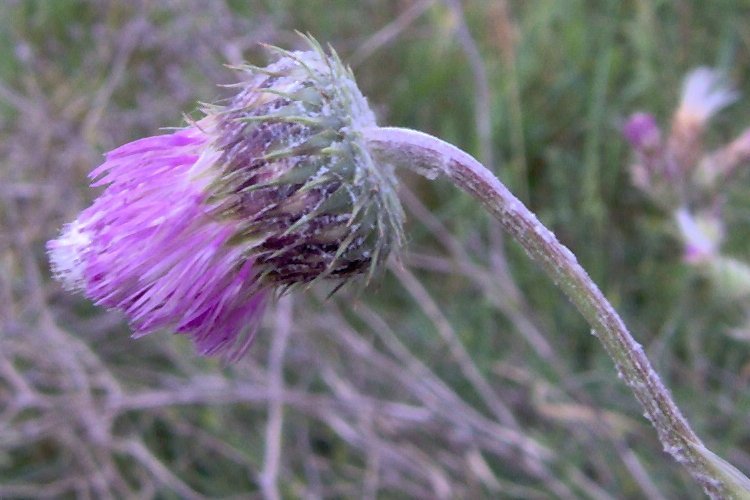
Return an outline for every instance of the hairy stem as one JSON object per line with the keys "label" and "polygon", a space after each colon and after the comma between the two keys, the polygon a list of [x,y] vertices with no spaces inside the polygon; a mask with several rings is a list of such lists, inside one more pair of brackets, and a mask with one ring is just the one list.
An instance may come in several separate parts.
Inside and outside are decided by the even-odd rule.
{"label": "hairy stem", "polygon": [[489,171],[470,155],[435,137],[409,129],[382,127],[363,131],[371,151],[378,159],[398,167],[410,168],[432,179],[440,175],[447,177],[482,203],[484,207],[498,219],[504,228],[545,271],[566,294],[586,319],[614,362],[621,377],[636,397],[656,430],[665,450],[684,466],[711,498],[748,498],[750,494],[750,481],[738,471],[709,451],[691,428],[645,355],[643,349],[634,339],[617,313],[571,252]]}

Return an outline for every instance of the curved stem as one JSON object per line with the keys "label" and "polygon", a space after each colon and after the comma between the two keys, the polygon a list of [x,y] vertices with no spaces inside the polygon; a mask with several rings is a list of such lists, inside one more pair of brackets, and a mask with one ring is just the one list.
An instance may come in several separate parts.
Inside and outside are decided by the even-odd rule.
{"label": "curved stem", "polygon": [[617,313],[571,252],[489,171],[470,155],[435,137],[409,129],[383,127],[366,129],[363,134],[373,155],[382,161],[400,167],[410,168],[432,179],[440,175],[447,177],[482,203],[484,207],[498,219],[503,227],[546,272],[565,293],[586,319],[614,362],[621,377],[634,394],[654,427],[665,450],[684,466],[711,498],[748,498],[750,494],[750,481],[730,465],[708,451],[685,419],[646,357],[642,348],[634,339]]}

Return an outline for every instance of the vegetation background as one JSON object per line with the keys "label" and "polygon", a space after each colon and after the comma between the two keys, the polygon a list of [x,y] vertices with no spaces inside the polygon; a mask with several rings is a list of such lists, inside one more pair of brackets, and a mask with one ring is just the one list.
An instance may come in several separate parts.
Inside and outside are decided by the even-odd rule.
{"label": "vegetation background", "polygon": [[[702,493],[679,466],[670,460],[598,343],[576,311],[472,200],[448,184],[403,173],[402,199],[408,211],[408,248],[377,285],[363,293],[350,286],[326,301],[326,290],[315,289],[284,298],[268,312],[257,344],[243,360],[231,367],[195,356],[187,339],[163,333],[132,341],[122,316],[99,309],[50,280],[44,245],[94,197],[85,175],[116,145],[184,123],[182,113],[227,95],[216,83],[233,83],[239,76],[223,65],[249,60],[262,65],[268,58],[259,41],[294,49],[303,45],[295,29],[329,43],[351,64],[381,123],[428,131],[471,152],[492,168],[569,246],[623,316],[695,428],[713,450],[750,474],[750,334],[742,326],[743,307],[714,289],[684,263],[669,220],[631,186],[627,171],[629,152],[619,130],[629,112],[646,108],[666,122],[678,100],[683,74],[697,65],[720,66],[750,96],[750,8],[745,0],[513,0],[143,0],[0,0],[0,498],[31,498],[702,498]],[[730,254],[749,260],[750,178],[734,184],[727,202]],[[750,123],[748,99],[720,115],[711,139],[728,139]]]}

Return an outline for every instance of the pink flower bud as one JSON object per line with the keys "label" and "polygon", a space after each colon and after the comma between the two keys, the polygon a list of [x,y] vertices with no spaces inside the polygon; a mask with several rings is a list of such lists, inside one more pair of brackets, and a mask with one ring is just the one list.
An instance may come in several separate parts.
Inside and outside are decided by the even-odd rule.
{"label": "pink flower bud", "polygon": [[644,153],[648,151],[653,151],[659,147],[661,140],[661,131],[653,115],[643,112],[637,112],[630,116],[623,127],[623,134],[633,148],[638,152]]}

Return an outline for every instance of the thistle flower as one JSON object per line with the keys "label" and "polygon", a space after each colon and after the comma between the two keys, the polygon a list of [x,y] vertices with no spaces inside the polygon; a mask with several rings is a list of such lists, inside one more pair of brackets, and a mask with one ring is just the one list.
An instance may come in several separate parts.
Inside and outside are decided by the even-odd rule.
{"label": "thistle flower", "polygon": [[647,194],[658,204],[671,211],[678,210],[680,206],[705,198],[711,198],[718,182],[726,180],[738,165],[750,158],[750,140],[744,134],[728,145],[710,154],[705,155],[702,142],[709,120],[719,111],[739,98],[739,93],[728,85],[722,73],[717,70],[705,67],[699,67],[689,72],[684,79],[681,99],[673,115],[670,131],[665,140],[662,136],[662,131],[653,115],[643,112],[636,112],[629,117],[622,127],[622,134],[632,148],[635,160],[630,166],[631,177],[635,186]]}
{"label": "thistle flower", "polygon": [[702,153],[702,146],[701,141],[707,122],[719,111],[739,99],[739,94],[727,84],[724,75],[717,70],[706,67],[700,67],[693,70],[686,76],[683,86],[680,104],[673,118],[671,134],[668,143],[671,156],[678,169],[684,171],[689,171],[695,166]]}
{"label": "thistle flower", "polygon": [[652,114],[643,112],[636,112],[630,116],[623,126],[623,134],[635,151],[641,154],[649,154],[659,149],[661,142],[661,132],[655,118]]}
{"label": "thistle flower", "polygon": [[391,165],[406,166],[432,179],[441,174],[481,202],[571,300],[587,320],[656,429],[666,451],[682,464],[711,497],[745,497],[750,490],[750,480],[708,450],[690,427],[625,324],[570,251],[493,174],[467,153],[434,137],[408,129],[378,127],[351,74],[332,52],[327,54],[311,40],[312,52],[280,52],[280,60],[266,68],[244,67],[251,77],[226,106],[206,107],[204,117],[183,130],[130,143],[109,153],[104,163],[91,174],[99,185],[108,186],[100,197],[48,245],[55,274],[69,288],[82,291],[99,304],[125,311],[138,335],[166,327],[191,336],[202,353],[228,352],[234,357],[243,354],[252,339],[264,304],[272,293],[323,279],[346,280],[360,274],[372,275],[401,238],[402,212],[394,193]]}
{"label": "thistle flower", "polygon": [[622,128],[622,133],[634,151],[636,160],[630,167],[630,172],[633,183],[643,191],[653,193],[656,186],[664,175],[663,152],[661,130],[652,114],[643,112],[636,112],[627,119]]}
{"label": "thistle flower", "polygon": [[175,132],[138,140],[108,152],[104,163],[92,172],[93,186],[106,186],[105,191],[48,245],[53,272],[66,288],[82,292],[97,304],[125,312],[137,337],[163,328],[190,336],[201,354],[223,353],[234,360],[247,350],[257,330],[264,307],[272,295],[324,279],[335,280],[339,286],[357,275],[372,276],[402,239],[402,210],[395,194],[392,168],[374,162],[365,146],[360,131],[376,122],[352,75],[332,50],[328,54],[310,38],[311,51],[291,52],[275,49],[279,60],[266,67],[242,66],[248,80],[237,85],[239,92],[224,105],[204,106],[204,117]]}

